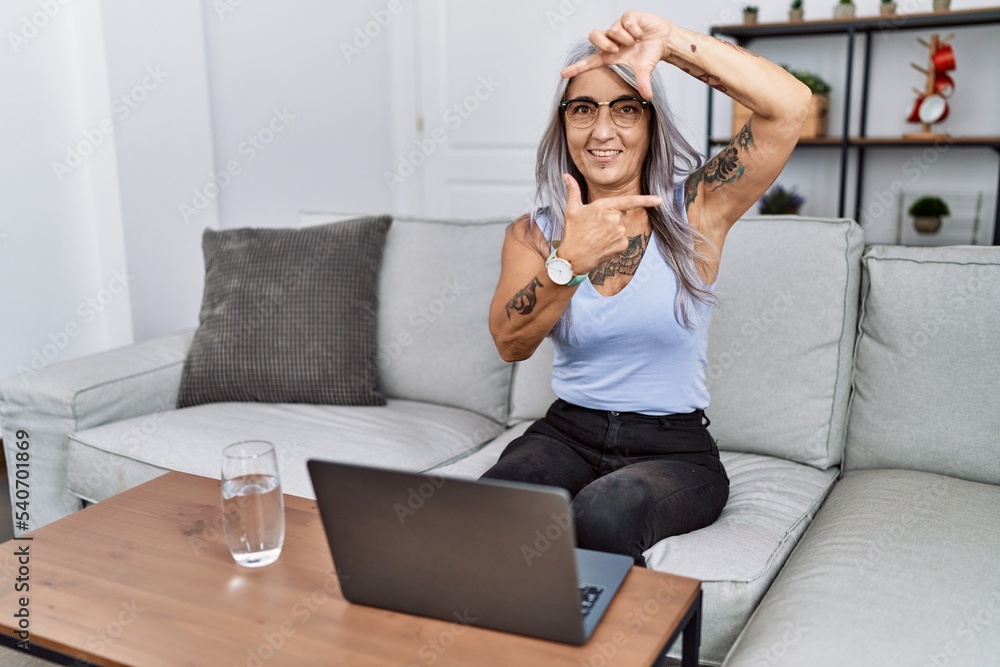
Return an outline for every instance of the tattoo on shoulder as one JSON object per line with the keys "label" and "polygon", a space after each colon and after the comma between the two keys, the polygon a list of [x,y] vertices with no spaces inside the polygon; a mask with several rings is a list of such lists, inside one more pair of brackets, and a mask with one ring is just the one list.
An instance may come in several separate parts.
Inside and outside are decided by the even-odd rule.
{"label": "tattoo on shoulder", "polygon": [[685,185],[685,206],[688,207],[696,200],[699,186],[703,181],[711,190],[715,190],[742,177],[745,171],[745,166],[741,159],[741,154],[748,154],[755,145],[751,117],[730,144],[711,159],[700,169],[691,175]]}
{"label": "tattoo on shoulder", "polygon": [[542,286],[541,282],[536,278],[532,278],[531,282],[516,293],[514,297],[506,304],[506,313],[509,320],[513,311],[525,315],[530,314],[533,310],[537,302],[536,289]]}
{"label": "tattoo on shoulder", "polygon": [[588,276],[594,285],[603,285],[606,279],[618,274],[629,275],[635,274],[651,236],[650,234],[642,234],[630,237],[627,249],[620,255],[594,268]]}

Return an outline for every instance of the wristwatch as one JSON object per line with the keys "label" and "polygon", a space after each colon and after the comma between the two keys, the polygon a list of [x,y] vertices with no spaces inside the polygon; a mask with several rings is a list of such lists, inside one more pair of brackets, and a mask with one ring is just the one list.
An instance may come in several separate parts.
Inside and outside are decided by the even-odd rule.
{"label": "wristwatch", "polygon": [[545,263],[546,269],[549,277],[556,285],[574,286],[580,284],[587,278],[587,274],[574,275],[572,265],[566,260],[556,256],[557,248],[553,248]]}

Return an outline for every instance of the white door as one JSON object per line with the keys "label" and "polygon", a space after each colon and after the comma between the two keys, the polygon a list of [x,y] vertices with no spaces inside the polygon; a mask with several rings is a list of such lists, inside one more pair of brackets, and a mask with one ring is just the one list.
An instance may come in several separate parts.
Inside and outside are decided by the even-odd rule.
{"label": "white door", "polygon": [[416,4],[419,90],[417,106],[420,120],[415,125],[420,137],[409,142],[410,152],[430,153],[418,168],[419,212],[431,216],[474,218],[506,216],[512,219],[530,210],[534,192],[535,149],[552,111],[559,70],[569,45],[585,36],[589,30],[613,19],[616,4],[570,0],[559,2],[471,2],[467,0],[422,0]]}

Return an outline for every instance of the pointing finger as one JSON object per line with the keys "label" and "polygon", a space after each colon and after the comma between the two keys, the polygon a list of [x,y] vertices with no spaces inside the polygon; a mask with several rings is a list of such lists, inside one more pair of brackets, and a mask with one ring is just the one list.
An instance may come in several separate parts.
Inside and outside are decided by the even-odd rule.
{"label": "pointing finger", "polygon": [[608,198],[600,201],[607,206],[616,210],[623,211],[639,208],[652,208],[660,206],[662,203],[661,197],[654,195],[631,195]]}

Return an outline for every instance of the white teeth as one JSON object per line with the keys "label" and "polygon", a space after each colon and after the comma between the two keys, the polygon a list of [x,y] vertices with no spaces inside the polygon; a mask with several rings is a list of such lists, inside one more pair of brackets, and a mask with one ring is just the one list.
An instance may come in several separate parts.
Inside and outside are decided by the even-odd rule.
{"label": "white teeth", "polygon": [[617,155],[622,151],[612,150],[605,151],[597,150],[591,150],[590,152],[596,156],[601,157],[611,157]]}

